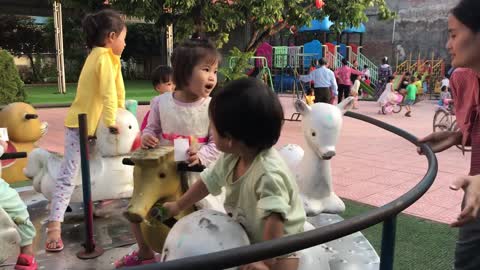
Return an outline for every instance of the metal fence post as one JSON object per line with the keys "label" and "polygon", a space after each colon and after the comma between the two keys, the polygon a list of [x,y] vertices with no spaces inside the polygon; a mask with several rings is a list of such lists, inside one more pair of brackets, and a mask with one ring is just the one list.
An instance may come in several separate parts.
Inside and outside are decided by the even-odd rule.
{"label": "metal fence post", "polygon": [[394,254],[395,246],[396,224],[396,215],[386,219],[383,223],[382,240],[381,247],[380,270],[393,270]]}

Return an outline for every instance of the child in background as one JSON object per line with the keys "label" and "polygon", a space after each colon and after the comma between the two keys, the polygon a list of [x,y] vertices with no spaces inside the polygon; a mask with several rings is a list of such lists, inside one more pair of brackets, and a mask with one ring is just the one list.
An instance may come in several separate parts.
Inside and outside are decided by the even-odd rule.
{"label": "child in background", "polygon": [[[171,67],[164,65],[159,65],[153,70],[151,77],[152,83],[155,91],[160,95],[167,92],[173,92],[175,88],[175,84],[173,82],[173,71]],[[143,131],[147,125],[150,112],[150,109],[144,117],[141,126],[140,130]]]}
{"label": "child in background", "polygon": [[[377,101],[379,103],[380,107],[384,106],[388,103],[387,102],[394,100],[395,96],[395,91],[393,88],[393,81],[395,77],[394,76],[391,76],[387,78],[387,83],[384,90]],[[383,113],[382,112],[380,109],[379,114]]]}
{"label": "child in background", "polygon": [[80,161],[80,152],[78,114],[85,112],[88,116],[88,135],[93,136],[97,128],[99,121],[103,121],[114,135],[119,132],[116,122],[117,108],[125,108],[125,90],[121,70],[120,56],[125,46],[126,26],[119,13],[109,9],[105,9],[96,13],[87,15],[83,21],[83,27],[86,34],[87,45],[91,50],[82,69],[79,79],[75,98],[67,114],[65,121],[65,144],[64,157],[56,181],[55,189],[51,204],[50,214],[48,218],[46,246],[46,251],[56,252],[63,250],[64,246],[61,237],[61,224],[63,220],[65,211],[69,203],[74,187],[72,180],[78,172]]}
{"label": "child in background", "polygon": [[[224,152],[213,167],[208,168],[200,174],[200,181],[196,181],[182,197],[174,202],[168,202],[164,204],[170,216],[174,216],[209,194],[219,194],[222,187],[226,187],[226,193],[225,208],[228,214],[240,223],[245,230],[252,244],[302,232],[305,221],[305,213],[295,180],[282,158],[273,146],[278,141],[283,123],[283,109],[276,94],[260,82],[253,79],[241,79],[231,82],[213,96],[209,111],[215,143],[220,151]],[[299,263],[298,256],[294,253],[279,257],[246,265],[244,269],[270,269],[297,270]]]}
{"label": "child in background", "polygon": [[308,95],[305,96],[306,101],[307,105],[311,106],[312,105],[313,105],[315,100],[314,89],[312,88],[310,89],[309,90]]}
{"label": "child in background", "polygon": [[[452,108],[449,108],[449,104],[451,104],[452,98],[451,94],[450,93],[449,88],[446,86],[442,86],[441,91],[440,98],[439,102],[438,102],[440,106],[442,106],[446,108],[450,109]],[[454,113],[453,110],[452,111],[452,113]]]}
{"label": "child in background", "polygon": [[417,78],[413,77],[410,84],[407,87],[407,92],[406,97],[404,102],[406,106],[405,106],[407,111],[405,115],[407,117],[411,117],[411,106],[415,103],[417,91],[417,88],[415,84],[416,79]]}
{"label": "child in background", "polygon": [[[20,252],[14,269],[23,270],[36,270],[38,266],[34,256],[35,254],[32,245],[36,232],[35,228],[30,220],[28,211],[26,206],[15,189],[11,188],[7,182],[0,178],[0,206],[10,217],[16,225],[21,238],[20,248]],[[6,141],[0,140],[0,157],[6,151],[7,147]],[[0,176],[1,178],[1,162],[0,164]]]}
{"label": "child in background", "polygon": [[354,83],[351,88],[350,93],[354,98],[353,109],[358,109],[358,100],[360,85],[360,75],[353,75],[355,79],[354,78]]}
{"label": "child in background", "polygon": [[[201,164],[207,166],[217,159],[219,153],[212,138],[210,131],[210,122],[208,114],[208,109],[211,99],[209,95],[216,85],[218,65],[221,58],[216,48],[211,42],[201,39],[193,39],[187,41],[175,48],[171,60],[173,68],[173,80],[177,89],[173,92],[167,92],[154,98],[151,103],[151,111],[146,128],[142,131],[142,148],[153,148],[159,145],[173,145],[173,140],[177,138],[185,138],[196,137],[200,146],[199,150],[192,147],[187,151],[188,157],[187,161],[190,165]],[[138,243],[139,249],[123,257],[114,264],[116,268],[126,267],[154,263],[155,261],[154,252],[146,244],[140,230],[140,225],[131,223],[132,230]],[[193,179],[189,178],[190,187],[197,178]],[[211,196],[205,200],[217,200]],[[215,209],[221,211],[224,209]]]}
{"label": "child in background", "polygon": [[422,76],[419,75],[414,81],[414,85],[416,86],[417,90],[417,95],[423,95],[424,93],[423,91]]}

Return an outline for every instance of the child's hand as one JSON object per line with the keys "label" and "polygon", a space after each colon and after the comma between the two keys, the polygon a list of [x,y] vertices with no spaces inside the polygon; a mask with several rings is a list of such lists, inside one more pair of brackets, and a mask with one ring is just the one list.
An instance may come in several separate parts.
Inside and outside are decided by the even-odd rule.
{"label": "child's hand", "polygon": [[245,265],[243,265],[238,269],[241,270],[269,270],[270,268],[262,261],[258,262],[256,262]]}
{"label": "child's hand", "polygon": [[174,202],[167,202],[163,204],[163,207],[167,210],[167,214],[171,217],[177,216],[180,212],[181,211],[177,201],[172,201]]}
{"label": "child's hand", "polygon": [[465,204],[463,209],[457,218],[457,221],[450,224],[453,227],[458,227],[468,223],[476,219],[478,216],[480,208],[480,175],[474,176],[465,176],[458,179],[449,186],[453,190],[459,190],[461,187],[465,193]]}
{"label": "child's hand", "polygon": [[149,134],[143,134],[141,138],[141,147],[144,149],[153,148],[157,146],[159,141],[158,138],[155,137]]}
{"label": "child's hand", "polygon": [[[432,133],[426,137],[418,140],[418,143],[425,143],[429,144],[432,149],[435,153],[444,151],[454,145],[461,143],[462,136],[462,132],[443,131],[439,132]],[[424,154],[418,146],[417,151],[420,154]]]}
{"label": "child's hand", "polygon": [[188,154],[187,162],[190,164],[187,166],[191,167],[198,164],[201,164],[201,162],[198,156],[198,151],[196,146],[191,146],[187,151],[187,156]]}

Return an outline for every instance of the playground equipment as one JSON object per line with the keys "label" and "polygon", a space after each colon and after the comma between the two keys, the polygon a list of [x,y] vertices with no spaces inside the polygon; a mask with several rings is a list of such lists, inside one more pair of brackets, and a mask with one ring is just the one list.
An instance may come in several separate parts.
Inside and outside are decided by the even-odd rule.
{"label": "playground equipment", "polygon": [[[7,128],[9,139],[6,153],[19,152],[24,152],[29,153],[36,147],[35,144],[47,131],[48,125],[46,122],[40,122],[37,112],[31,105],[21,102],[17,102],[6,105],[0,112],[0,127]],[[3,179],[9,183],[26,180],[28,178],[23,174],[23,169],[27,164],[27,159],[10,159],[8,160],[2,160],[3,172]]]}
{"label": "playground equipment", "polygon": [[[112,199],[127,198],[131,196],[133,188],[133,169],[128,166],[123,166],[121,162],[124,157],[140,146],[140,136],[138,122],[131,112],[122,109],[118,109],[117,116],[117,122],[120,132],[119,134],[111,134],[108,128],[101,120],[97,131],[97,139],[95,143],[91,145],[90,158],[90,169],[92,176],[91,184],[93,188],[92,193],[92,198],[94,201]],[[56,153],[52,153],[38,147],[30,153],[24,172],[27,177],[33,180],[33,185],[36,191],[43,194],[50,201],[56,185],[55,180],[58,173],[63,157]],[[71,202],[83,202],[82,187],[82,176],[80,172],[73,181],[75,188],[71,198]]]}
{"label": "playground equipment", "polygon": [[[428,82],[429,88],[427,93],[434,94],[439,94],[441,86],[440,81],[444,77],[445,73],[445,63],[443,59],[436,59],[434,51],[431,54],[431,58],[422,58],[421,53],[418,53],[417,58],[413,60],[413,55],[414,54],[410,53],[408,59],[399,64],[397,64],[396,71],[397,74],[405,74],[403,73],[408,72],[415,76],[422,75],[422,81],[428,78]],[[430,68],[427,68],[427,64],[430,64]]]}
{"label": "playground equipment", "polygon": [[332,182],[330,160],[336,153],[335,147],[343,121],[343,114],[353,106],[354,97],[349,97],[336,106],[325,103],[315,103],[310,107],[301,100],[296,100],[295,105],[296,111],[302,115],[302,127],[304,138],[308,146],[301,157],[295,155],[295,153],[302,154],[303,151],[297,150],[300,146],[288,145],[279,150],[283,157],[287,160],[287,164],[291,165],[292,171],[296,172],[296,179],[300,189],[304,203],[304,206],[307,216],[315,216],[323,212],[330,213],[340,213],[345,210],[345,206],[342,200],[334,193]]}

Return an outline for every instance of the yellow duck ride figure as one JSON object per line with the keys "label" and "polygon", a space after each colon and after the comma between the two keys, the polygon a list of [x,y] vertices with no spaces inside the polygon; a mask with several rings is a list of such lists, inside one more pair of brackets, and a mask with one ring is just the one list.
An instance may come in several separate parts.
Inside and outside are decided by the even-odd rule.
{"label": "yellow duck ride figure", "polygon": [[[36,147],[35,144],[47,131],[48,123],[39,121],[37,112],[31,105],[20,102],[16,102],[8,105],[0,111],[0,128],[7,128],[8,135],[9,137],[7,153],[14,152],[26,152],[28,153]],[[2,160],[3,172],[2,171],[3,178],[6,182],[11,183],[18,181],[22,181],[27,179],[23,172],[23,168],[27,165],[27,158],[22,159]]]}

